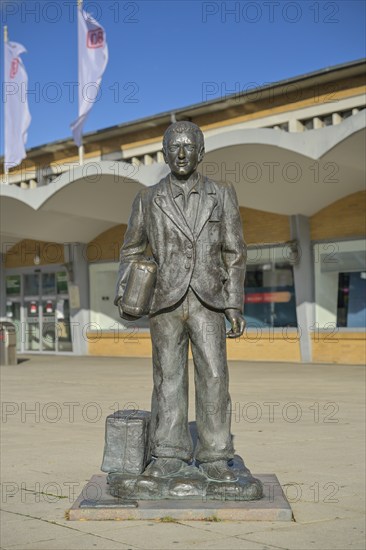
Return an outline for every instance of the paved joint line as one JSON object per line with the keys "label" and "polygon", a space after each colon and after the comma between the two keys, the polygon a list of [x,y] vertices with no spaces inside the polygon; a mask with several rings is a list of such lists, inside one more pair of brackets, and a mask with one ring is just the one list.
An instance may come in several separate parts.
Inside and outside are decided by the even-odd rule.
{"label": "paved joint line", "polygon": [[68,498],[68,496],[64,495],[58,495],[51,493],[40,491],[34,491],[30,489],[22,488],[21,487],[21,491],[23,491],[36,495],[42,495],[51,496],[59,499],[59,500]]}
{"label": "paved joint line", "polygon": [[[232,537],[238,540],[244,540],[247,542],[254,543],[260,545],[264,545],[264,549],[265,548],[280,550],[289,550],[288,547],[284,547],[275,545],[269,543],[265,543],[262,541],[253,540],[239,535],[234,535],[236,536]],[[261,534],[261,533],[265,534],[267,532],[260,532],[257,534]]]}
{"label": "paved joint line", "polygon": [[[134,549],[139,550],[142,548],[137,546],[103,536],[95,533],[84,531],[68,525],[65,525],[56,521],[46,519],[34,516],[27,514],[6,510],[0,508],[0,511],[8,513],[19,516],[25,517],[36,520],[44,522],[52,525],[56,525],[85,535],[89,535],[106,540],[117,543],[129,548],[136,548]],[[38,542],[40,541],[35,541]]]}
{"label": "paved joint line", "polygon": [[[325,523],[327,522],[340,520],[340,521],[353,519],[350,517],[341,516],[337,516],[335,517],[325,518],[306,521],[298,521],[297,523],[300,525],[309,525],[319,523]],[[357,517],[364,517],[364,514],[360,512],[353,512],[357,514]]]}

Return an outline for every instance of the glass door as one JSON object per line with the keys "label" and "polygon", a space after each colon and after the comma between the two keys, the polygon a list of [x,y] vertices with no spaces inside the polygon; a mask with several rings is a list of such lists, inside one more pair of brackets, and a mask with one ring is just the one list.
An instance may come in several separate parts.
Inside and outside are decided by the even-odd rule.
{"label": "glass door", "polygon": [[9,321],[13,322],[15,326],[16,332],[16,341],[17,351],[21,351],[21,326],[21,275],[7,275],[6,278],[6,316]]}
{"label": "glass door", "polygon": [[70,319],[70,306],[68,292],[67,272],[60,271],[56,273],[56,304],[55,308],[56,334],[57,350],[64,352],[72,352],[72,343]]}
{"label": "glass door", "polygon": [[24,351],[51,353],[60,351],[65,352],[72,352],[72,343],[70,325],[70,314],[67,279],[66,272],[40,272],[23,275],[24,294],[23,295],[24,329],[23,333]]}
{"label": "glass door", "polygon": [[56,351],[57,339],[56,314],[56,273],[41,273],[41,302],[42,306],[41,325],[41,332],[42,336],[41,341],[42,351],[53,352],[51,351]]}
{"label": "glass door", "polygon": [[24,326],[23,339],[25,351],[41,351],[41,319],[40,296],[40,273],[24,274],[24,310],[25,322]]}

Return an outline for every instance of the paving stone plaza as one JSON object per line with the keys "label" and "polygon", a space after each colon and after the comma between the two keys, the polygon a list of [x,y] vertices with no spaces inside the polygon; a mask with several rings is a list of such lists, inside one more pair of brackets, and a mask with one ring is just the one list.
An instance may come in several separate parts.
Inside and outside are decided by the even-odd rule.
{"label": "paving stone plaza", "polygon": [[[105,417],[115,410],[136,407],[149,411],[152,379],[150,359],[49,356],[23,355],[17,366],[1,366],[2,416],[2,491],[1,550],[146,549],[280,549],[303,550],[363,549],[365,545],[364,370],[362,366],[264,363],[234,361],[229,364],[232,402],[232,427],[236,451],[242,455],[253,474],[276,474],[295,514],[292,522],[215,521],[215,516],[203,521],[175,521],[166,516],[162,521],[67,521],[67,512],[93,474],[99,474],[103,454]],[[190,419],[194,419],[192,386]]]}

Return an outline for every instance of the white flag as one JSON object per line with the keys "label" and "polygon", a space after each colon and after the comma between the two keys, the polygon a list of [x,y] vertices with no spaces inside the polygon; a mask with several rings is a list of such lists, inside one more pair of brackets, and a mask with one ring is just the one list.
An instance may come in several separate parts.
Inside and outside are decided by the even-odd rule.
{"label": "white flag", "polygon": [[75,142],[79,147],[82,142],[82,134],[85,121],[90,110],[98,95],[102,76],[106,67],[108,60],[108,50],[104,28],[89,14],[85,11],[80,9],[78,11],[78,73],[79,89],[78,91],[79,103],[78,119],[71,124],[73,136]]}
{"label": "white flag", "polygon": [[19,56],[27,50],[19,43],[7,41],[4,45],[5,54],[4,65],[5,70],[4,87],[4,105],[5,127],[5,146],[4,165],[6,172],[13,166],[19,165],[26,156],[25,146],[27,139],[27,132],[31,119],[29,110],[27,97],[28,77],[21,59]]}

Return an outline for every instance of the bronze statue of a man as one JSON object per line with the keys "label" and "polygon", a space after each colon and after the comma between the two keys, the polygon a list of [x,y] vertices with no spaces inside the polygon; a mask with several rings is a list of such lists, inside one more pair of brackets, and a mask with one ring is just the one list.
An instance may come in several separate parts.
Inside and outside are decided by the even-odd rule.
{"label": "bronze statue of a man", "polygon": [[244,332],[245,322],[242,315],[246,258],[246,247],[243,239],[241,219],[235,191],[231,184],[215,182],[199,174],[197,168],[204,155],[204,137],[198,126],[190,122],[182,121],[169,126],[163,137],[163,155],[172,172],[154,186],[140,191],[135,200],[121,252],[118,290],[116,301],[120,308],[120,314],[124,316],[121,300],[131,263],[144,259],[149,247],[157,267],[156,282],[149,315],[153,354],[153,382],[151,433],[151,453],[154,459],[146,468],[145,476],[168,477],[176,474],[193,459],[193,446],[188,423],[188,349],[190,341],[194,361],[196,418],[198,439],[194,457],[201,471],[210,479],[218,481],[235,481],[235,477],[228,464],[234,453],[230,429],[231,419],[231,403],[228,387],[225,317],[231,322],[230,337],[238,337]]}

